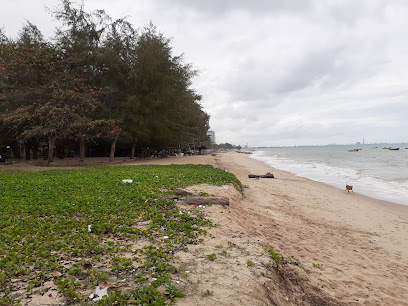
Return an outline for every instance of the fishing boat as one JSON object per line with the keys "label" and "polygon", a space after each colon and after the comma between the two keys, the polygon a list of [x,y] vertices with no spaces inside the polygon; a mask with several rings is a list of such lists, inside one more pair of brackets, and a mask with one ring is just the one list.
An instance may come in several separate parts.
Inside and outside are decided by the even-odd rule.
{"label": "fishing boat", "polygon": [[389,148],[389,150],[400,150],[400,148]]}

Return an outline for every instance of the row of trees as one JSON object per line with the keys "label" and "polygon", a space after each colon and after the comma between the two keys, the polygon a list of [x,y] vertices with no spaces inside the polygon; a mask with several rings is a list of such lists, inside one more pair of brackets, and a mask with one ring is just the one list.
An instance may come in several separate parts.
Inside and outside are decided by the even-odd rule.
{"label": "row of trees", "polygon": [[216,149],[221,149],[232,150],[234,149],[241,150],[241,146],[239,144],[238,146],[230,144],[231,143],[223,143],[219,144],[213,144],[212,143],[211,148]]}
{"label": "row of trees", "polygon": [[0,146],[18,140],[24,142],[27,151],[37,152],[40,143],[48,141],[48,161],[52,163],[56,141],[63,144],[78,143],[83,160],[85,144],[91,141],[107,141],[111,143],[110,158],[114,156],[117,141],[130,148],[130,156],[134,157],[135,149],[148,147],[158,150],[186,145],[194,141],[205,141],[209,117],[202,109],[200,103],[201,97],[191,87],[191,80],[198,73],[188,64],[184,64],[182,56],[173,56],[170,39],[165,38],[152,23],[138,31],[125,19],[112,20],[104,11],[86,12],[82,3],[78,8],[68,0],[63,0],[59,9],[53,12],[54,17],[61,23],[52,42],[46,41],[36,26],[28,22],[22,29],[16,39],[8,38],[0,30]]}

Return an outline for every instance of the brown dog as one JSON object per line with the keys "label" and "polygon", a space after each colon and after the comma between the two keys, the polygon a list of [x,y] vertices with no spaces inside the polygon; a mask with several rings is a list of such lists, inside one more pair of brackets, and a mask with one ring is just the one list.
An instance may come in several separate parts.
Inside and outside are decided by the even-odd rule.
{"label": "brown dog", "polygon": [[351,186],[347,184],[346,185],[346,191],[349,191],[347,192],[352,191],[353,193],[353,186]]}

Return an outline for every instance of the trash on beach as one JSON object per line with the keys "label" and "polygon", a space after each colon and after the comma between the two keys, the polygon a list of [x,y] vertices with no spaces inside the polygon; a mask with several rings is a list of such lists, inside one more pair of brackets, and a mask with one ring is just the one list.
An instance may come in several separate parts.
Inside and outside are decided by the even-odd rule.
{"label": "trash on beach", "polygon": [[97,296],[96,298],[92,298],[92,301],[98,301],[102,299],[104,295],[105,296],[108,296],[108,286],[105,287],[101,289],[98,285],[95,289],[95,295],[93,295],[91,293],[90,299],[91,297],[92,296]]}
{"label": "trash on beach", "polygon": [[163,239],[168,239],[170,237],[168,236],[163,236]]}
{"label": "trash on beach", "polygon": [[92,231],[92,225],[88,225],[88,233],[91,233]]}
{"label": "trash on beach", "polygon": [[133,180],[131,179],[123,179],[122,182],[125,183],[133,183]]}
{"label": "trash on beach", "polygon": [[228,185],[223,185],[218,188],[221,190],[227,190],[231,187]]}

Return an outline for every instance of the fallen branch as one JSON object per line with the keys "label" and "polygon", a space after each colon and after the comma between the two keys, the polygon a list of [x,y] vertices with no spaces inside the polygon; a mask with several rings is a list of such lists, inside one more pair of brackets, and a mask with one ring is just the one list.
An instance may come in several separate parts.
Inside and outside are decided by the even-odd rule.
{"label": "fallen branch", "polygon": [[176,187],[175,192],[176,196],[196,196],[200,195],[198,193],[187,189],[177,188]]}
{"label": "fallen branch", "polygon": [[257,178],[255,179],[264,178],[275,178],[274,175],[268,172],[264,175],[258,175],[250,174],[249,173],[248,178]]}
{"label": "fallen branch", "polygon": [[182,197],[178,198],[172,198],[175,199],[179,202],[191,205],[207,205],[211,204],[218,205],[229,205],[229,198],[227,197]]}

